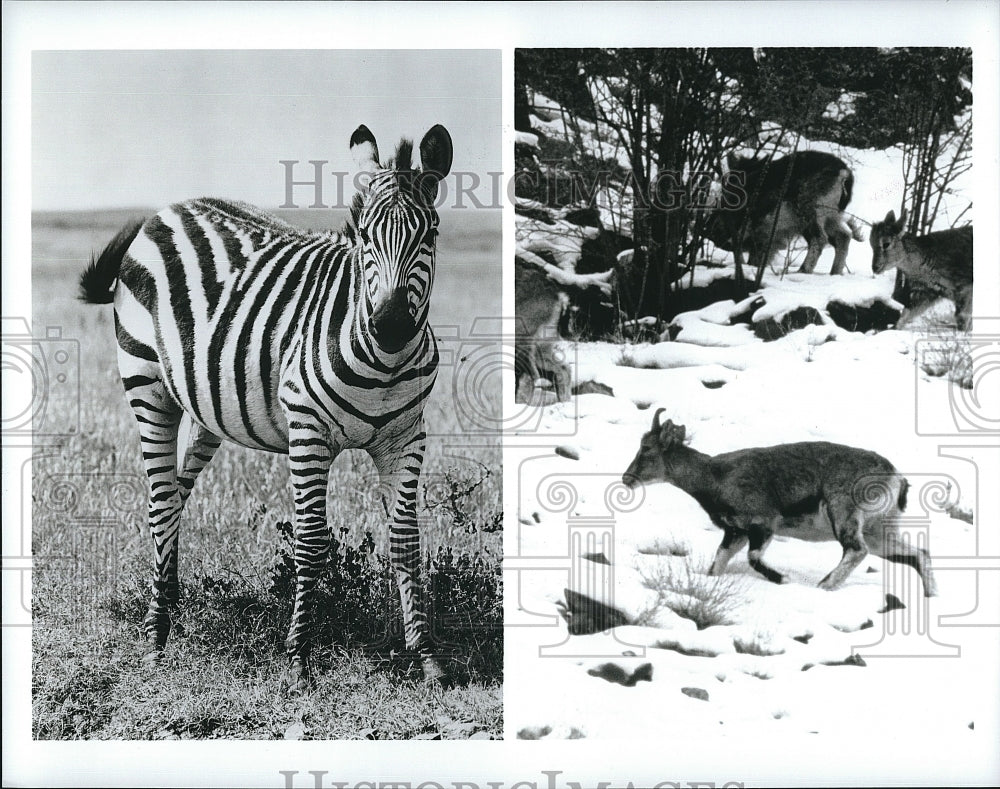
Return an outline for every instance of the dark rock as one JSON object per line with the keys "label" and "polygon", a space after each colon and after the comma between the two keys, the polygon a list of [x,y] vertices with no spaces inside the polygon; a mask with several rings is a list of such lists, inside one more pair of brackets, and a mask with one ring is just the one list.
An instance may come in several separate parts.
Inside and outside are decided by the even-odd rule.
{"label": "dark rock", "polygon": [[878,613],[887,613],[896,610],[901,610],[906,608],[905,604],[902,603],[900,599],[891,593],[886,593],[886,606],[878,610]]}
{"label": "dark rock", "polygon": [[606,663],[588,670],[588,674],[625,687],[633,687],[640,681],[652,681],[652,665],[648,663],[643,664],[634,671],[629,672],[621,666],[615,663]]}
{"label": "dark rock", "polygon": [[705,701],[709,701],[709,695],[707,691],[703,689],[695,687],[682,687],[681,692],[689,697]]}
{"label": "dark rock", "polygon": [[579,451],[573,447],[565,445],[559,445],[554,450],[555,454],[573,460],[579,460],[580,456]]}
{"label": "dark rock", "polygon": [[870,306],[860,306],[852,305],[836,300],[831,300],[827,305],[827,311],[831,319],[839,326],[849,331],[866,332],[874,329],[880,331],[888,328],[897,322],[901,313],[882,301],[876,301]]}
{"label": "dark rock", "polygon": [[629,623],[629,617],[622,611],[567,588],[564,592],[566,600],[565,609],[562,613],[567,622],[570,635],[583,635],[598,632]]}
{"label": "dark rock", "polygon": [[790,311],[777,320],[773,318],[765,319],[754,324],[754,335],[766,341],[776,340],[795,330],[803,328],[809,325],[823,325],[823,319],[818,310],[810,306],[803,306]]}
{"label": "dark rock", "polygon": [[572,395],[593,394],[598,394],[610,396],[614,396],[613,389],[605,384],[594,381],[584,381],[573,386],[572,391]]}
{"label": "dark rock", "polygon": [[[821,665],[832,666],[851,666],[866,667],[866,663],[859,654],[854,654],[840,661],[823,661]],[[804,666],[802,670],[807,670]]]}

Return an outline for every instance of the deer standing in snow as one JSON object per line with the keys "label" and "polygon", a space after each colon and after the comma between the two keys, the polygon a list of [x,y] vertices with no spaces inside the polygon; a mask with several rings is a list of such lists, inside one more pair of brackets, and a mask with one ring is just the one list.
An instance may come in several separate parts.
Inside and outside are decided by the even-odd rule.
{"label": "deer standing in snow", "polygon": [[805,237],[809,249],[799,271],[812,273],[828,241],[836,251],[830,274],[837,275],[844,273],[850,240],[863,241],[860,224],[843,213],[852,198],[854,177],[850,167],[838,157],[819,151],[799,151],[786,156],[761,159],[731,155],[719,163],[725,186],[719,202],[705,224],[705,235],[719,247],[735,252],[738,276],[742,276],[742,250],[750,250],[750,267],[757,271],[797,237]]}
{"label": "deer standing in snow", "polygon": [[[954,301],[957,326],[963,331],[969,328],[972,297],[973,271],[973,230],[971,225],[934,232],[921,236],[911,236],[904,233],[907,214],[905,208],[897,221],[894,211],[889,211],[884,220],[873,224],[870,239],[873,252],[872,270],[875,275],[895,266],[911,278],[914,284]],[[896,325],[901,326],[914,316],[914,312],[906,310]]]}
{"label": "deer standing in snow", "polygon": [[734,555],[749,542],[749,565],[770,581],[781,584],[786,577],[763,561],[763,555],[778,529],[802,527],[817,516],[826,518],[833,533],[820,539],[838,539],[844,551],[839,564],[818,583],[826,591],[838,588],[870,551],[890,561],[911,565],[921,577],[926,597],[937,594],[928,551],[902,541],[894,518],[905,509],[908,483],[885,458],[873,452],[828,442],[801,442],[761,448],[748,448],[711,457],[685,445],[685,427],[669,421],[660,425],[660,408],[653,417],[652,428],[643,435],[638,452],[621,479],[630,488],[646,482],[670,482],[695,498],[724,535],[708,575],[720,575]]}

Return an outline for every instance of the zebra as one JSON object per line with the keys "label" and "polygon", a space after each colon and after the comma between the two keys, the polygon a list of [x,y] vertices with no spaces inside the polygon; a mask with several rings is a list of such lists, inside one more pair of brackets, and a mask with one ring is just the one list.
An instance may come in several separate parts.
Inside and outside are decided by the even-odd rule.
{"label": "zebra", "polygon": [[[391,161],[381,165],[375,136],[361,124],[349,141],[358,168],[371,179],[355,196],[348,219],[341,232],[308,233],[245,203],[205,198],[174,204],[151,218],[127,225],[80,276],[81,299],[91,303],[113,303],[119,370],[139,431],[143,462],[149,485],[149,526],[154,545],[152,596],[143,625],[148,650],[143,661],[155,664],[162,656],[179,596],[178,565],[179,517],[197,479],[224,440],[255,449],[287,454],[294,497],[295,600],[286,645],[293,691],[308,690],[315,586],[333,547],[326,511],[329,466],[344,448],[362,448],[371,456],[379,472],[390,537],[389,556],[399,590],[407,651],[419,658],[427,681],[446,682],[446,672],[432,652],[419,580],[420,544],[416,516],[417,487],[425,448],[423,408],[435,382],[439,355],[428,319],[439,219],[435,206],[440,181],[451,171],[452,139],[443,125],[432,126],[419,145],[421,167],[412,167],[412,142],[402,138]],[[178,451],[179,426],[185,412],[192,424],[180,466]]]}

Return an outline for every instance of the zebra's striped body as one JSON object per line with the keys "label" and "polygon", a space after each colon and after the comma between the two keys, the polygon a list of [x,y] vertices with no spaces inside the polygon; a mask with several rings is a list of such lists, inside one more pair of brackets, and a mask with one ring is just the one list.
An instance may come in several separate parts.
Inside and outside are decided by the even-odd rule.
{"label": "zebra's striped body", "polygon": [[[451,169],[451,140],[444,128],[436,125],[421,142],[422,171],[411,169],[411,145],[403,140],[391,165],[380,166],[374,138],[362,125],[350,140],[362,167],[373,174],[367,189],[356,198],[349,224],[342,233],[307,233],[245,204],[205,199],[173,205],[143,224],[124,229],[82,278],[85,299],[102,302],[112,281],[121,376],[138,423],[150,492],[149,520],[155,546],[156,574],[145,627],[154,660],[164,648],[170,625],[169,608],[177,602],[178,517],[195,481],[224,438],[251,448],[288,454],[295,501],[296,600],[287,645],[297,686],[307,682],[313,588],[332,547],[326,519],[326,491],[330,464],[343,448],[365,448],[378,468],[390,519],[390,557],[399,581],[407,648],[424,655],[427,675],[441,674],[428,652],[427,624],[416,579],[420,548],[415,513],[417,484],[424,451],[423,405],[435,381],[438,354],[427,320],[438,218],[433,206],[438,181]],[[183,412],[191,416],[192,430],[182,464],[177,465],[177,434]]]}

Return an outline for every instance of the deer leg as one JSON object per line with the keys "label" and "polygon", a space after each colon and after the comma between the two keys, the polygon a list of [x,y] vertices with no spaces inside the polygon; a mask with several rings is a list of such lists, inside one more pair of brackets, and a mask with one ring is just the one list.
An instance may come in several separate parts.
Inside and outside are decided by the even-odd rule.
{"label": "deer leg", "polygon": [[872,552],[891,562],[909,565],[914,568],[922,580],[925,597],[937,596],[937,584],[932,570],[930,555],[925,549],[912,545],[908,540],[904,540],[896,528],[890,524],[885,528],[880,544],[872,546]]}
{"label": "deer leg", "polygon": [[854,508],[846,518],[838,517],[837,506],[827,503],[827,512],[837,538],[844,550],[839,564],[818,583],[819,588],[829,591],[838,588],[863,560],[868,552],[863,536],[864,515]]}
{"label": "deer leg", "polygon": [[903,545],[897,541],[896,553],[888,554],[883,558],[889,561],[908,565],[914,568],[922,580],[925,597],[932,597],[938,594],[936,581],[932,571],[929,553],[925,549],[908,546],[904,548],[899,546]]}
{"label": "deer leg", "polygon": [[837,226],[834,228],[829,237],[830,241],[834,247],[835,253],[834,261],[831,268],[831,275],[842,275],[846,266],[846,259],[851,238],[850,232],[838,222]]}
{"label": "deer leg", "polygon": [[763,561],[762,557],[773,537],[776,530],[776,522],[780,522],[780,518],[769,524],[754,523],[749,526],[749,549],[748,556],[750,566],[756,570],[768,580],[778,584],[784,583],[785,576],[771,567]]}
{"label": "deer leg", "polygon": [[971,300],[971,289],[962,289],[955,293],[954,299],[955,305],[955,313],[957,326],[960,331],[968,331],[971,318],[970,312]]}
{"label": "deer leg", "polygon": [[823,234],[814,229],[809,231],[805,237],[807,241],[808,247],[806,256],[798,271],[801,273],[813,273],[820,256],[825,246]]}
{"label": "deer leg", "polygon": [[718,549],[712,564],[708,571],[708,575],[712,576],[721,575],[732,558],[737,553],[747,544],[748,538],[747,534],[732,527],[727,524],[718,524],[724,531],[724,537]]}

